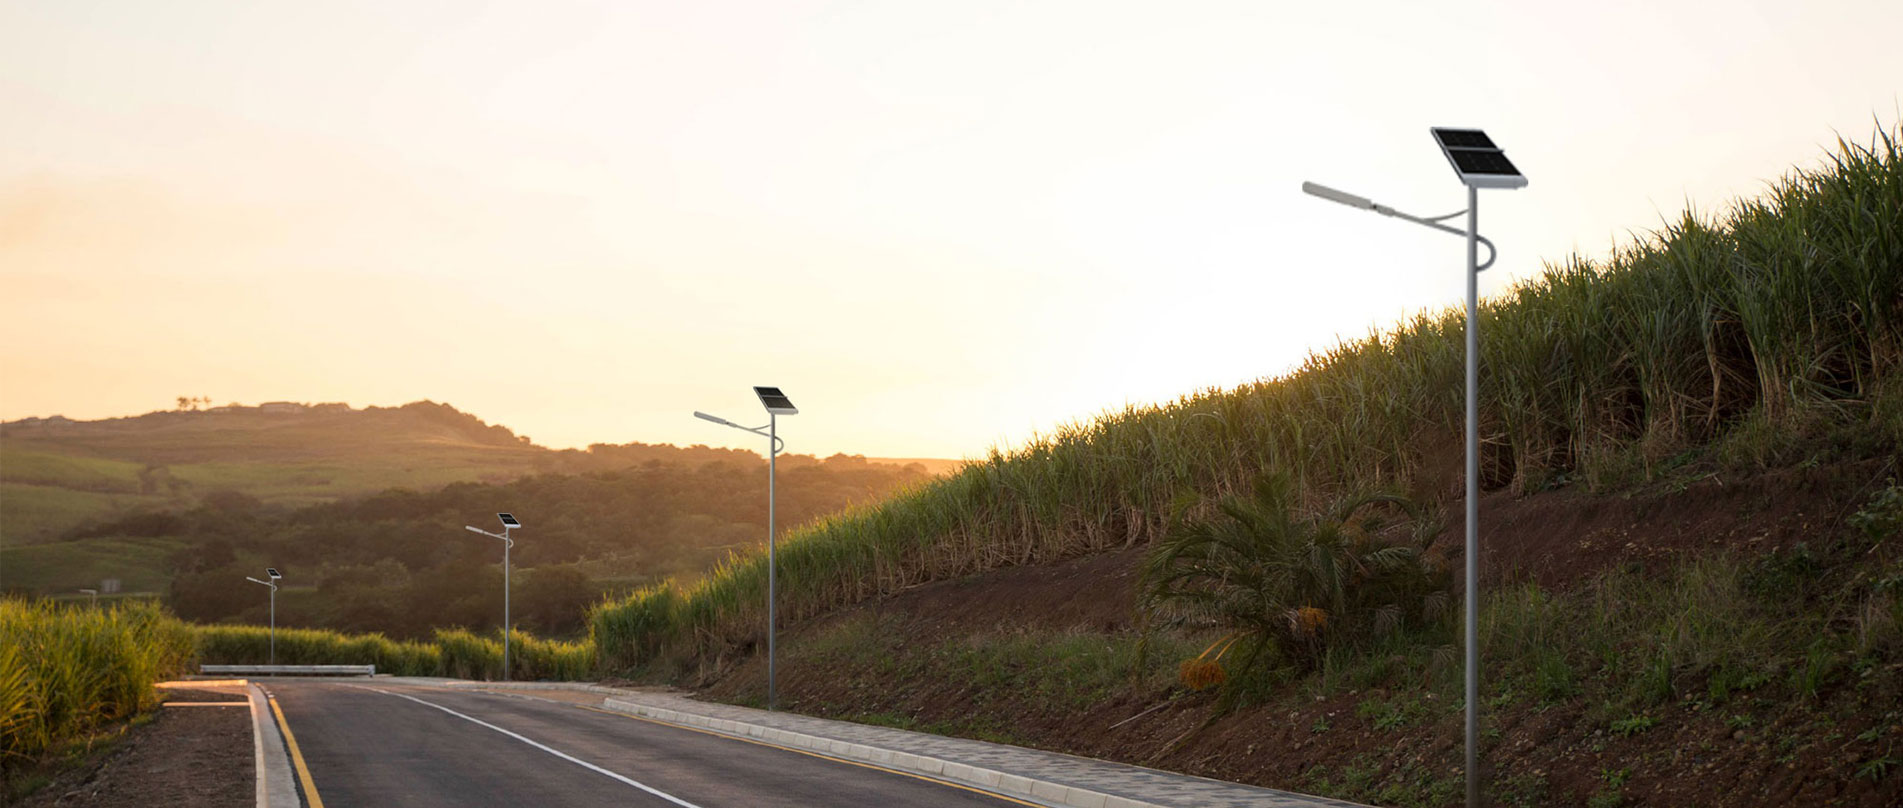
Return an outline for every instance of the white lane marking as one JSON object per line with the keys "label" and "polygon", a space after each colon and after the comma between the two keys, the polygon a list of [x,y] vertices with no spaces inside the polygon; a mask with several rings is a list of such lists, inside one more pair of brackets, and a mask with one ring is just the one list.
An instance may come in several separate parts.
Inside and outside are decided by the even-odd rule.
{"label": "white lane marking", "polygon": [[599,766],[594,765],[511,731],[440,705],[407,695],[374,688],[366,688],[377,692],[406,699],[447,713],[508,736],[538,749],[666,800],[684,808],[701,808],[696,805]]}

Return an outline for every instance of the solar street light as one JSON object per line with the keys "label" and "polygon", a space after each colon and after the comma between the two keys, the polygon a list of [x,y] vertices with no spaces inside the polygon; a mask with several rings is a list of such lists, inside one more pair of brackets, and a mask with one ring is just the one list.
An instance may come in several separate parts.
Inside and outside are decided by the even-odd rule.
{"label": "solar street light", "polygon": [[276,582],[282,578],[281,574],[274,568],[266,568],[267,575],[270,580],[262,580],[247,576],[246,580],[269,587],[270,591],[270,649],[269,664],[275,665],[275,594],[279,587]]}
{"label": "solar street light", "polygon": [[[1526,186],[1528,181],[1483,130],[1434,127],[1430,132],[1467,190],[1468,209],[1453,214],[1424,218],[1402,213],[1359,196],[1305,181],[1303,191],[1324,199],[1402,219],[1467,238],[1467,282],[1465,347],[1466,473],[1465,534],[1466,575],[1465,616],[1465,754],[1467,806],[1478,808],[1480,801],[1477,754],[1479,649],[1478,642],[1478,395],[1477,275],[1493,263],[1497,255],[1493,244],[1477,234],[1478,189],[1485,188],[1513,189]],[[1468,226],[1463,230],[1439,223],[1465,213]],[[1490,254],[1485,264],[1478,261],[1478,245],[1485,243]]]}
{"label": "solar street light", "polygon": [[1437,127],[1430,130],[1463,183],[1474,189],[1486,187],[1512,189],[1526,186],[1529,182],[1506,157],[1503,151],[1481,130],[1442,128]]}
{"label": "solar street light", "polygon": [[466,530],[502,540],[505,548],[504,561],[505,580],[504,593],[504,621],[503,626],[504,648],[502,680],[507,682],[510,677],[510,639],[511,629],[509,607],[509,599],[510,587],[509,583],[510,571],[509,552],[514,542],[508,534],[510,530],[522,527],[518,519],[510,513],[497,513],[498,518],[504,527],[503,533],[497,534],[472,526],[466,526]]}
{"label": "solar street light", "polygon": [[695,417],[769,438],[769,515],[768,524],[769,572],[767,637],[768,641],[768,683],[767,708],[772,711],[776,706],[775,649],[776,556],[775,551],[775,482],[777,453],[783,449],[783,441],[777,437],[777,416],[781,414],[797,414],[798,410],[779,388],[755,386],[753,390],[769,414],[769,424],[762,427],[747,427],[722,418],[698,411],[693,412]]}
{"label": "solar street light", "polygon": [[782,392],[779,388],[755,386],[753,389],[763,405],[770,414],[797,414],[798,410]]}

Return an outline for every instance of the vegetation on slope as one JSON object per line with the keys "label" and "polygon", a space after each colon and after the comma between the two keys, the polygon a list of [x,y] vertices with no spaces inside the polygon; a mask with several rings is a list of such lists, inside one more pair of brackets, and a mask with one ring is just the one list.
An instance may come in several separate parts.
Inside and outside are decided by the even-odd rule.
{"label": "vegetation on slope", "polygon": [[[1896,470],[1885,458],[1690,484],[1674,477],[1598,496],[1558,490],[1527,496],[1517,508],[1561,519],[1629,507],[1624,513],[1672,513],[1639,530],[1638,540],[1666,538],[1688,519],[1715,530],[1738,527],[1777,550],[1694,550],[1664,562],[1642,549],[1607,548],[1603,570],[1551,588],[1524,579],[1490,592],[1482,602],[1481,762],[1491,805],[1896,805],[1903,792],[1903,527],[1903,487],[1880,476]],[[1222,693],[1182,686],[1175,662],[1195,655],[1223,633],[1142,632],[1134,603],[1143,553],[1139,549],[934,583],[807,622],[780,636],[778,677],[782,709],[995,740],[1400,808],[1459,805],[1463,792],[1461,625],[1457,613],[1398,630],[1333,636],[1312,667],[1283,659],[1231,676]],[[747,659],[709,688],[713,698],[757,704],[764,690],[764,664]],[[1487,534],[1496,541],[1537,540],[1551,524],[1532,521]],[[1686,499],[1710,500],[1732,523],[1684,515]]]}
{"label": "vegetation on slope", "polygon": [[[1838,430],[1862,452],[1895,445],[1903,434],[1903,397],[1896,370],[1903,361],[1903,165],[1896,136],[1883,130],[1869,147],[1844,142],[1822,170],[1797,172],[1715,221],[1690,215],[1601,262],[1573,258],[1481,307],[1483,487],[1526,491],[1577,481],[1594,487],[1643,478],[1690,447],[1711,446],[1729,462],[1775,466],[1804,438]],[[1070,428],[878,505],[843,514],[789,537],[779,552],[780,614],[794,620],[924,581],[1149,541],[1164,532],[1183,500],[1208,502],[1249,489],[1267,471],[1292,477],[1297,505],[1308,511],[1343,495],[1385,487],[1442,497],[1459,454],[1451,437],[1461,430],[1462,314],[1451,309],[1318,355],[1287,377],[1115,414]],[[696,585],[659,584],[594,612],[593,632],[606,665],[627,670],[661,656],[709,661],[752,646],[763,629],[764,557],[751,553],[735,557]]]}

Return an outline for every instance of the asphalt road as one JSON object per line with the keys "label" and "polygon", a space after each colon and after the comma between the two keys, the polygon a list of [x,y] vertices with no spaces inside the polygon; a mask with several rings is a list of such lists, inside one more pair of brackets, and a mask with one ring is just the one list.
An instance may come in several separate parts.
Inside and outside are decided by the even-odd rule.
{"label": "asphalt road", "polygon": [[991,808],[1023,803],[935,781],[582,707],[510,694],[474,693],[408,685],[277,679],[265,685],[282,710],[325,808],[360,806],[653,806],[657,808],[811,806],[939,806]]}

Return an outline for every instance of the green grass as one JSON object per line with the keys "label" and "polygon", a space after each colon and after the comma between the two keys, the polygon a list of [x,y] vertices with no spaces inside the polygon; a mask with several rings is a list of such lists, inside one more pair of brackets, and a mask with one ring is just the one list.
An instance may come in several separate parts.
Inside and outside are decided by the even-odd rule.
{"label": "green grass", "polygon": [[0,447],[0,469],[7,481],[105,493],[138,493],[140,489],[139,473],[143,465],[129,461],[22,450]]}
{"label": "green grass", "polygon": [[54,540],[64,531],[85,521],[129,513],[138,509],[162,506],[172,501],[166,497],[141,495],[134,493],[108,493],[14,482],[0,482],[0,534],[8,546]]}
{"label": "green grass", "polygon": [[[785,665],[827,670],[833,675],[879,682],[875,692],[887,685],[917,685],[957,693],[960,700],[972,706],[974,727],[1006,726],[1005,705],[1025,705],[1065,713],[1085,710],[1131,688],[1161,690],[1173,682],[1179,660],[1194,653],[1206,642],[1169,636],[1144,637],[1132,632],[1109,634],[1080,630],[1023,629],[950,636],[923,642],[908,637],[888,620],[869,613],[842,620],[784,647]],[[827,705],[826,713],[861,720],[879,712],[856,704]],[[763,701],[764,692],[744,696],[741,701]]]}
{"label": "green grass", "polygon": [[9,589],[48,593],[72,594],[79,588],[97,588],[103,578],[118,578],[123,592],[164,592],[170,584],[169,556],[188,545],[186,541],[170,538],[99,538],[0,547],[0,584]]}
{"label": "green grass", "polygon": [[[1903,154],[1893,133],[1881,130],[1870,146],[1842,143],[1824,169],[1792,174],[1716,219],[1688,215],[1600,262],[1571,258],[1481,306],[1483,485],[1525,491],[1572,479],[1600,488],[1679,470],[1690,449],[1710,449],[1730,463],[1767,466],[1804,459],[1786,456],[1806,435],[1846,429],[1866,455],[1895,450],[1903,431]],[[1289,376],[1120,412],[1072,425],[879,504],[832,517],[786,538],[779,548],[780,615],[790,621],[929,580],[1086,553],[1159,537],[1184,499],[1210,502],[1247,489],[1268,470],[1294,478],[1299,506],[1311,509],[1345,493],[1382,487],[1438,489],[1459,461],[1463,313],[1446,310],[1419,316],[1392,331],[1321,352]],[[611,669],[632,666],[657,653],[707,660],[760,641],[766,574],[761,553],[733,556],[693,585],[657,585],[595,611],[594,634]]]}
{"label": "green grass", "polygon": [[[74,458],[41,452],[14,452],[8,456],[34,459],[26,470],[17,472],[10,464],[0,485],[0,528],[8,544],[52,540],[68,529],[93,521],[101,521],[139,510],[191,503],[194,497],[212,491],[237,491],[276,505],[298,507],[400,487],[420,490],[521,471],[520,467],[497,463],[472,463],[457,453],[445,458],[408,457],[396,462],[210,462],[167,466],[165,478],[179,485],[160,484],[158,493],[140,495],[137,474],[143,466],[117,461]],[[116,470],[132,469],[130,486],[101,483],[103,475],[89,475],[94,467]]]}
{"label": "green grass", "polygon": [[[1602,725],[1623,738],[1657,726],[1659,711],[1686,704],[1724,712],[1734,730],[1767,724],[1752,713],[1767,701],[1807,706],[1848,682],[1872,687],[1886,667],[1903,657],[1903,556],[1893,540],[1903,518],[1879,510],[1903,492],[1894,482],[1858,514],[1884,524],[1880,533],[1851,530],[1846,536],[1748,559],[1721,551],[1685,561],[1657,575],[1616,568],[1563,593],[1524,583],[1488,593],[1482,602],[1480,632],[1487,663],[1490,707],[1503,707],[1524,699],[1537,708],[1564,703],[1584,704]],[[1458,664],[1448,664],[1458,628],[1451,617],[1439,626],[1376,643],[1364,643],[1332,653],[1310,684],[1313,695],[1327,695],[1425,681],[1451,707],[1459,698]],[[1363,717],[1378,721],[1408,712],[1396,704],[1365,702]]]}
{"label": "green grass", "polygon": [[424,489],[456,482],[514,478],[586,459],[531,446],[500,428],[439,405],[420,402],[396,408],[314,410],[296,415],[165,412],[57,427],[8,426],[0,456],[0,534],[9,544],[50,538],[77,526],[119,516],[128,508],[190,507],[202,495],[216,491],[238,491],[278,505],[307,505],[399,487]]}
{"label": "green grass", "polygon": [[1434,772],[1416,763],[1393,764],[1379,756],[1364,755],[1342,766],[1314,766],[1302,776],[1297,785],[1303,792],[1332,795],[1353,794],[1374,804],[1399,808],[1436,808],[1457,803],[1462,787],[1457,775]]}
{"label": "green grass", "polygon": [[[298,507],[400,487],[421,490],[522,471],[521,467],[498,462],[471,462],[459,452],[443,458],[409,456],[395,462],[208,462],[167,466],[164,479],[177,484],[160,484],[158,493],[139,494],[139,464],[64,456],[43,452],[10,452],[4,482],[0,482],[0,532],[9,544],[52,540],[65,531],[88,522],[102,521],[138,510],[193,503],[195,497],[211,491],[237,491],[274,505]],[[129,468],[132,476],[129,486],[97,469],[118,473]],[[29,458],[23,470],[12,467],[15,458]]]}
{"label": "green grass", "polygon": [[348,496],[368,494],[392,488],[427,490],[458,482],[472,481],[499,473],[499,463],[471,463],[454,452],[445,458],[405,457],[397,463],[333,462],[290,463],[278,462],[205,462],[169,467],[174,476],[190,483],[196,491],[229,490],[243,492],[268,503],[296,506]]}
{"label": "green grass", "polygon": [[[1560,716],[1532,753],[1514,742],[1482,745],[1495,774],[1486,789],[1505,805],[1618,804],[1637,778],[1696,776],[1689,762],[1651,757],[1660,738],[1777,730],[1736,744],[1735,753],[1788,763],[1802,756],[1831,761],[1821,777],[1882,779],[1900,769],[1895,695],[1903,685],[1903,523],[1903,487],[1894,482],[1872,493],[1841,531],[1821,532],[1811,546],[1747,557],[1720,551],[1650,570],[1613,569],[1561,592],[1523,584],[1490,592],[1482,602],[1483,716],[1495,743],[1502,725],[1522,727],[1550,709]],[[1128,634],[1033,630],[980,632],[937,638],[908,634],[904,614],[847,615],[782,639],[782,670],[824,671],[823,698],[783,679],[781,697],[790,709],[840,718],[982,738],[1027,716],[1076,715],[1097,704],[1153,705],[1186,691],[1171,687],[1177,661],[1195,656],[1208,642],[1162,632],[1145,656]],[[1321,757],[1345,746],[1338,740],[1306,752],[1296,788],[1369,804],[1413,806],[1451,805],[1460,788],[1457,735],[1462,708],[1457,614],[1434,624],[1332,646],[1318,669],[1305,674],[1291,666],[1230,682],[1249,721],[1299,720],[1310,734],[1349,733],[1381,748]],[[1569,764],[1604,773],[1585,793],[1559,793],[1554,782]],[[1086,741],[1061,730],[1010,742],[1060,749]],[[1344,698],[1354,710],[1329,718],[1311,711]],[[757,704],[759,683],[748,681],[730,698]],[[1159,757],[1146,762],[1174,766],[1184,761]]]}
{"label": "green grass", "polygon": [[188,628],[152,604],[127,604],[102,609],[0,598],[0,767],[18,759],[29,759],[64,741],[112,721],[128,718],[157,704],[153,683],[184,670],[193,650]]}

